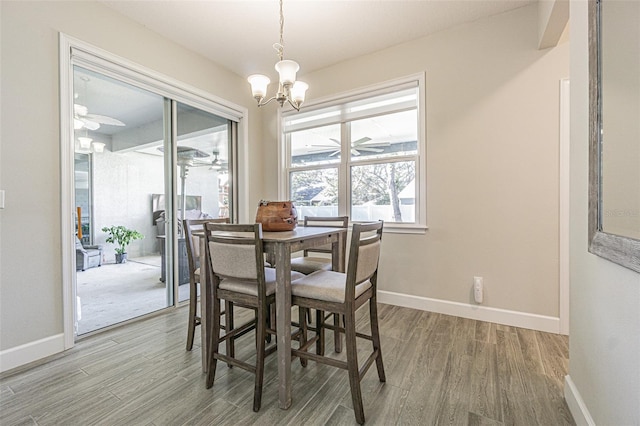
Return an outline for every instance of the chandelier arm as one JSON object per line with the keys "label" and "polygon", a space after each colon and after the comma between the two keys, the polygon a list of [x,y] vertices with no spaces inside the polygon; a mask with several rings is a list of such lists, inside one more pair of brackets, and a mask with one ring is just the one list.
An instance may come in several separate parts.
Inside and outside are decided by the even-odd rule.
{"label": "chandelier arm", "polygon": [[260,99],[258,102],[258,107],[266,105],[272,101],[276,99],[276,96],[274,96],[265,101],[264,102],[264,98]]}
{"label": "chandelier arm", "polygon": [[299,111],[301,106],[301,103],[300,105],[296,102],[291,100],[289,96],[287,96],[287,99],[286,99],[291,106],[297,111]]}

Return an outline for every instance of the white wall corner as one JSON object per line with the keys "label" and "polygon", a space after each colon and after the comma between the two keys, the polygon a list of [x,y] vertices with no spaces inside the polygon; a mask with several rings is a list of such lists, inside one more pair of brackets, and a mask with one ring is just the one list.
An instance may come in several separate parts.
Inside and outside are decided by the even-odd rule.
{"label": "white wall corner", "polygon": [[65,350],[65,344],[64,333],[39,340],[5,350],[0,352],[0,373],[13,369],[47,357],[61,352]]}
{"label": "white wall corner", "polygon": [[558,334],[560,334],[560,318],[483,306],[449,301],[386,291],[378,290],[377,295],[378,302],[448,315],[511,326]]}
{"label": "white wall corner", "polygon": [[558,43],[569,21],[569,0],[538,0],[538,32],[539,40],[538,49],[544,49],[556,46]]}
{"label": "white wall corner", "polygon": [[577,426],[596,426],[595,422],[591,416],[577,388],[569,375],[568,374],[565,378],[564,394],[567,404]]}

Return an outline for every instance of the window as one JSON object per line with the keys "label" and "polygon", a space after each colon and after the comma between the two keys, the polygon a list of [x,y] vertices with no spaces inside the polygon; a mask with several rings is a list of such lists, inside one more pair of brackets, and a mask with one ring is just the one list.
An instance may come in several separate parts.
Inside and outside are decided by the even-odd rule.
{"label": "window", "polygon": [[421,95],[424,78],[419,76],[309,106],[298,112],[283,112],[282,119],[284,163],[281,187],[288,198],[294,202],[300,218],[307,216],[331,216],[347,214],[353,222],[384,220],[388,229],[425,229],[424,188],[424,142],[421,120],[424,101]]}

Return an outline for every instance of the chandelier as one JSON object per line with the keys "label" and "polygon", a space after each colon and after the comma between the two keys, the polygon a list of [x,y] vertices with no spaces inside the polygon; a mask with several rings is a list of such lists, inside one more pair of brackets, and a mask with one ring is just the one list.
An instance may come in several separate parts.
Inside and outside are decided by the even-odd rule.
{"label": "chandelier", "polygon": [[307,84],[300,81],[296,81],[296,74],[299,69],[298,63],[292,60],[283,60],[283,53],[284,48],[283,37],[284,20],[283,9],[283,1],[280,0],[280,41],[272,46],[277,52],[280,61],[276,63],[275,68],[279,75],[279,84],[277,94],[265,101],[267,90],[270,80],[267,76],[260,74],[254,74],[248,77],[248,81],[251,85],[252,93],[259,106],[265,105],[275,99],[279,103],[281,107],[287,102],[295,109],[299,111],[300,107],[304,101],[305,93],[308,88]]}

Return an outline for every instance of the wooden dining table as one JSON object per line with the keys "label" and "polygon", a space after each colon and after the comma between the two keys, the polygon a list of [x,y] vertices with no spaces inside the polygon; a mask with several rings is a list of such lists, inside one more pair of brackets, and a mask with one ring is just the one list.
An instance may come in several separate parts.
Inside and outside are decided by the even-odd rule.
{"label": "wooden dining table", "polygon": [[[343,272],[345,268],[345,254],[343,250],[347,232],[347,228],[325,227],[296,227],[293,231],[273,232],[263,232],[263,245],[267,258],[275,261],[276,275],[276,320],[279,391],[279,408],[286,409],[290,407],[292,390],[291,381],[291,255],[296,252],[311,248],[327,245],[332,245],[332,265],[334,270]],[[201,287],[201,334],[202,368],[206,373],[210,341],[213,325],[212,313],[213,307],[212,281],[207,267],[200,267]],[[200,265],[207,265],[205,249],[206,239],[200,237]]]}

